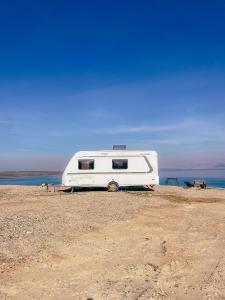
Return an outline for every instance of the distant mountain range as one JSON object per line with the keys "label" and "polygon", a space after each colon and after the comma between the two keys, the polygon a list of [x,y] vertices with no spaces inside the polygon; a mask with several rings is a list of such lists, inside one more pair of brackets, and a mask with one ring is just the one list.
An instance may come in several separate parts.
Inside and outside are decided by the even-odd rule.
{"label": "distant mountain range", "polygon": [[215,167],[213,168],[218,169],[222,169],[220,168],[225,169],[225,163],[219,163],[213,166]]}
{"label": "distant mountain range", "polygon": [[194,168],[209,169],[225,169],[225,163],[221,162],[217,163],[210,163],[198,165],[195,167]]}
{"label": "distant mountain range", "polygon": [[[1,178],[16,177],[20,177],[39,176],[61,176],[63,172],[64,171],[0,171],[0,180]],[[202,170],[206,169],[210,169],[225,170],[225,163],[220,162],[222,163],[211,164],[213,163],[206,164],[202,164],[194,167],[174,168],[160,168],[160,170],[189,170],[202,169]]]}
{"label": "distant mountain range", "polygon": [[187,167],[167,168],[160,168],[160,170],[202,170],[206,169],[205,170],[209,169],[220,170],[225,170],[225,163],[210,163],[206,164],[201,164],[193,166]]}
{"label": "distant mountain range", "polygon": [[1,172],[0,173],[0,178],[16,177],[20,177],[37,176],[49,176],[62,175],[62,171],[3,171]]}

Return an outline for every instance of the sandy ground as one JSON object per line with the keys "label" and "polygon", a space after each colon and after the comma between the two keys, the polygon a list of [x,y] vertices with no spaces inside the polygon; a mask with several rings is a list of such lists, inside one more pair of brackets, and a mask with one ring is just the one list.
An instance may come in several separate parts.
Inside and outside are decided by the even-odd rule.
{"label": "sandy ground", "polygon": [[134,299],[225,299],[225,190],[208,190],[186,189],[175,187],[158,187],[154,192],[140,191],[110,193],[104,192],[80,192],[72,194],[63,194],[44,191],[39,187],[0,186],[0,299]]}

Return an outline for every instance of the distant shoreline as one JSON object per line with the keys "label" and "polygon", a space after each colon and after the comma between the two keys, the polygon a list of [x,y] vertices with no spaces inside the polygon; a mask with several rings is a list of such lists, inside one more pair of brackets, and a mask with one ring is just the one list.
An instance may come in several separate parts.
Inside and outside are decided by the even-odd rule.
{"label": "distant shoreline", "polygon": [[225,171],[225,168],[182,168],[184,169],[180,168],[159,168],[159,171],[213,171],[211,170],[220,171]]}
{"label": "distant shoreline", "polygon": [[[61,176],[63,172],[64,171],[0,171],[0,179],[16,177],[25,177],[44,176]],[[220,171],[225,171],[225,168],[207,168],[203,169],[199,168],[200,169],[194,168],[181,169],[179,168],[159,168],[159,172],[164,172],[168,171],[171,172],[194,171],[213,171],[211,170]]]}
{"label": "distant shoreline", "polygon": [[53,176],[62,175],[62,171],[2,171],[4,172],[0,172],[0,179],[14,177],[24,177],[41,176]]}

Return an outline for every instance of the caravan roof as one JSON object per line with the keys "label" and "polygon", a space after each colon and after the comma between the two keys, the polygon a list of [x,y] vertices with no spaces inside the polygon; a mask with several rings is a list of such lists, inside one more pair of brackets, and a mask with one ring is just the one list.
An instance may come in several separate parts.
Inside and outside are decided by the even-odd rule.
{"label": "caravan roof", "polygon": [[79,155],[88,156],[106,156],[104,155],[113,156],[125,156],[142,155],[157,155],[157,153],[156,151],[140,150],[141,151],[135,150],[98,150],[94,151],[80,151],[76,153],[76,156],[81,156]]}

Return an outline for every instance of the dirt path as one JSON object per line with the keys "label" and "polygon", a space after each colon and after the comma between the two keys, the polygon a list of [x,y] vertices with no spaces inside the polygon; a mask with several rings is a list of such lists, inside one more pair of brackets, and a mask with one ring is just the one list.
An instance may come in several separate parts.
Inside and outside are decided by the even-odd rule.
{"label": "dirt path", "polygon": [[59,195],[45,192],[33,187],[6,187],[0,186],[0,299],[143,299],[225,299],[225,197],[225,190],[184,190],[180,188],[160,187],[154,192],[122,192],[118,193],[92,192]]}

